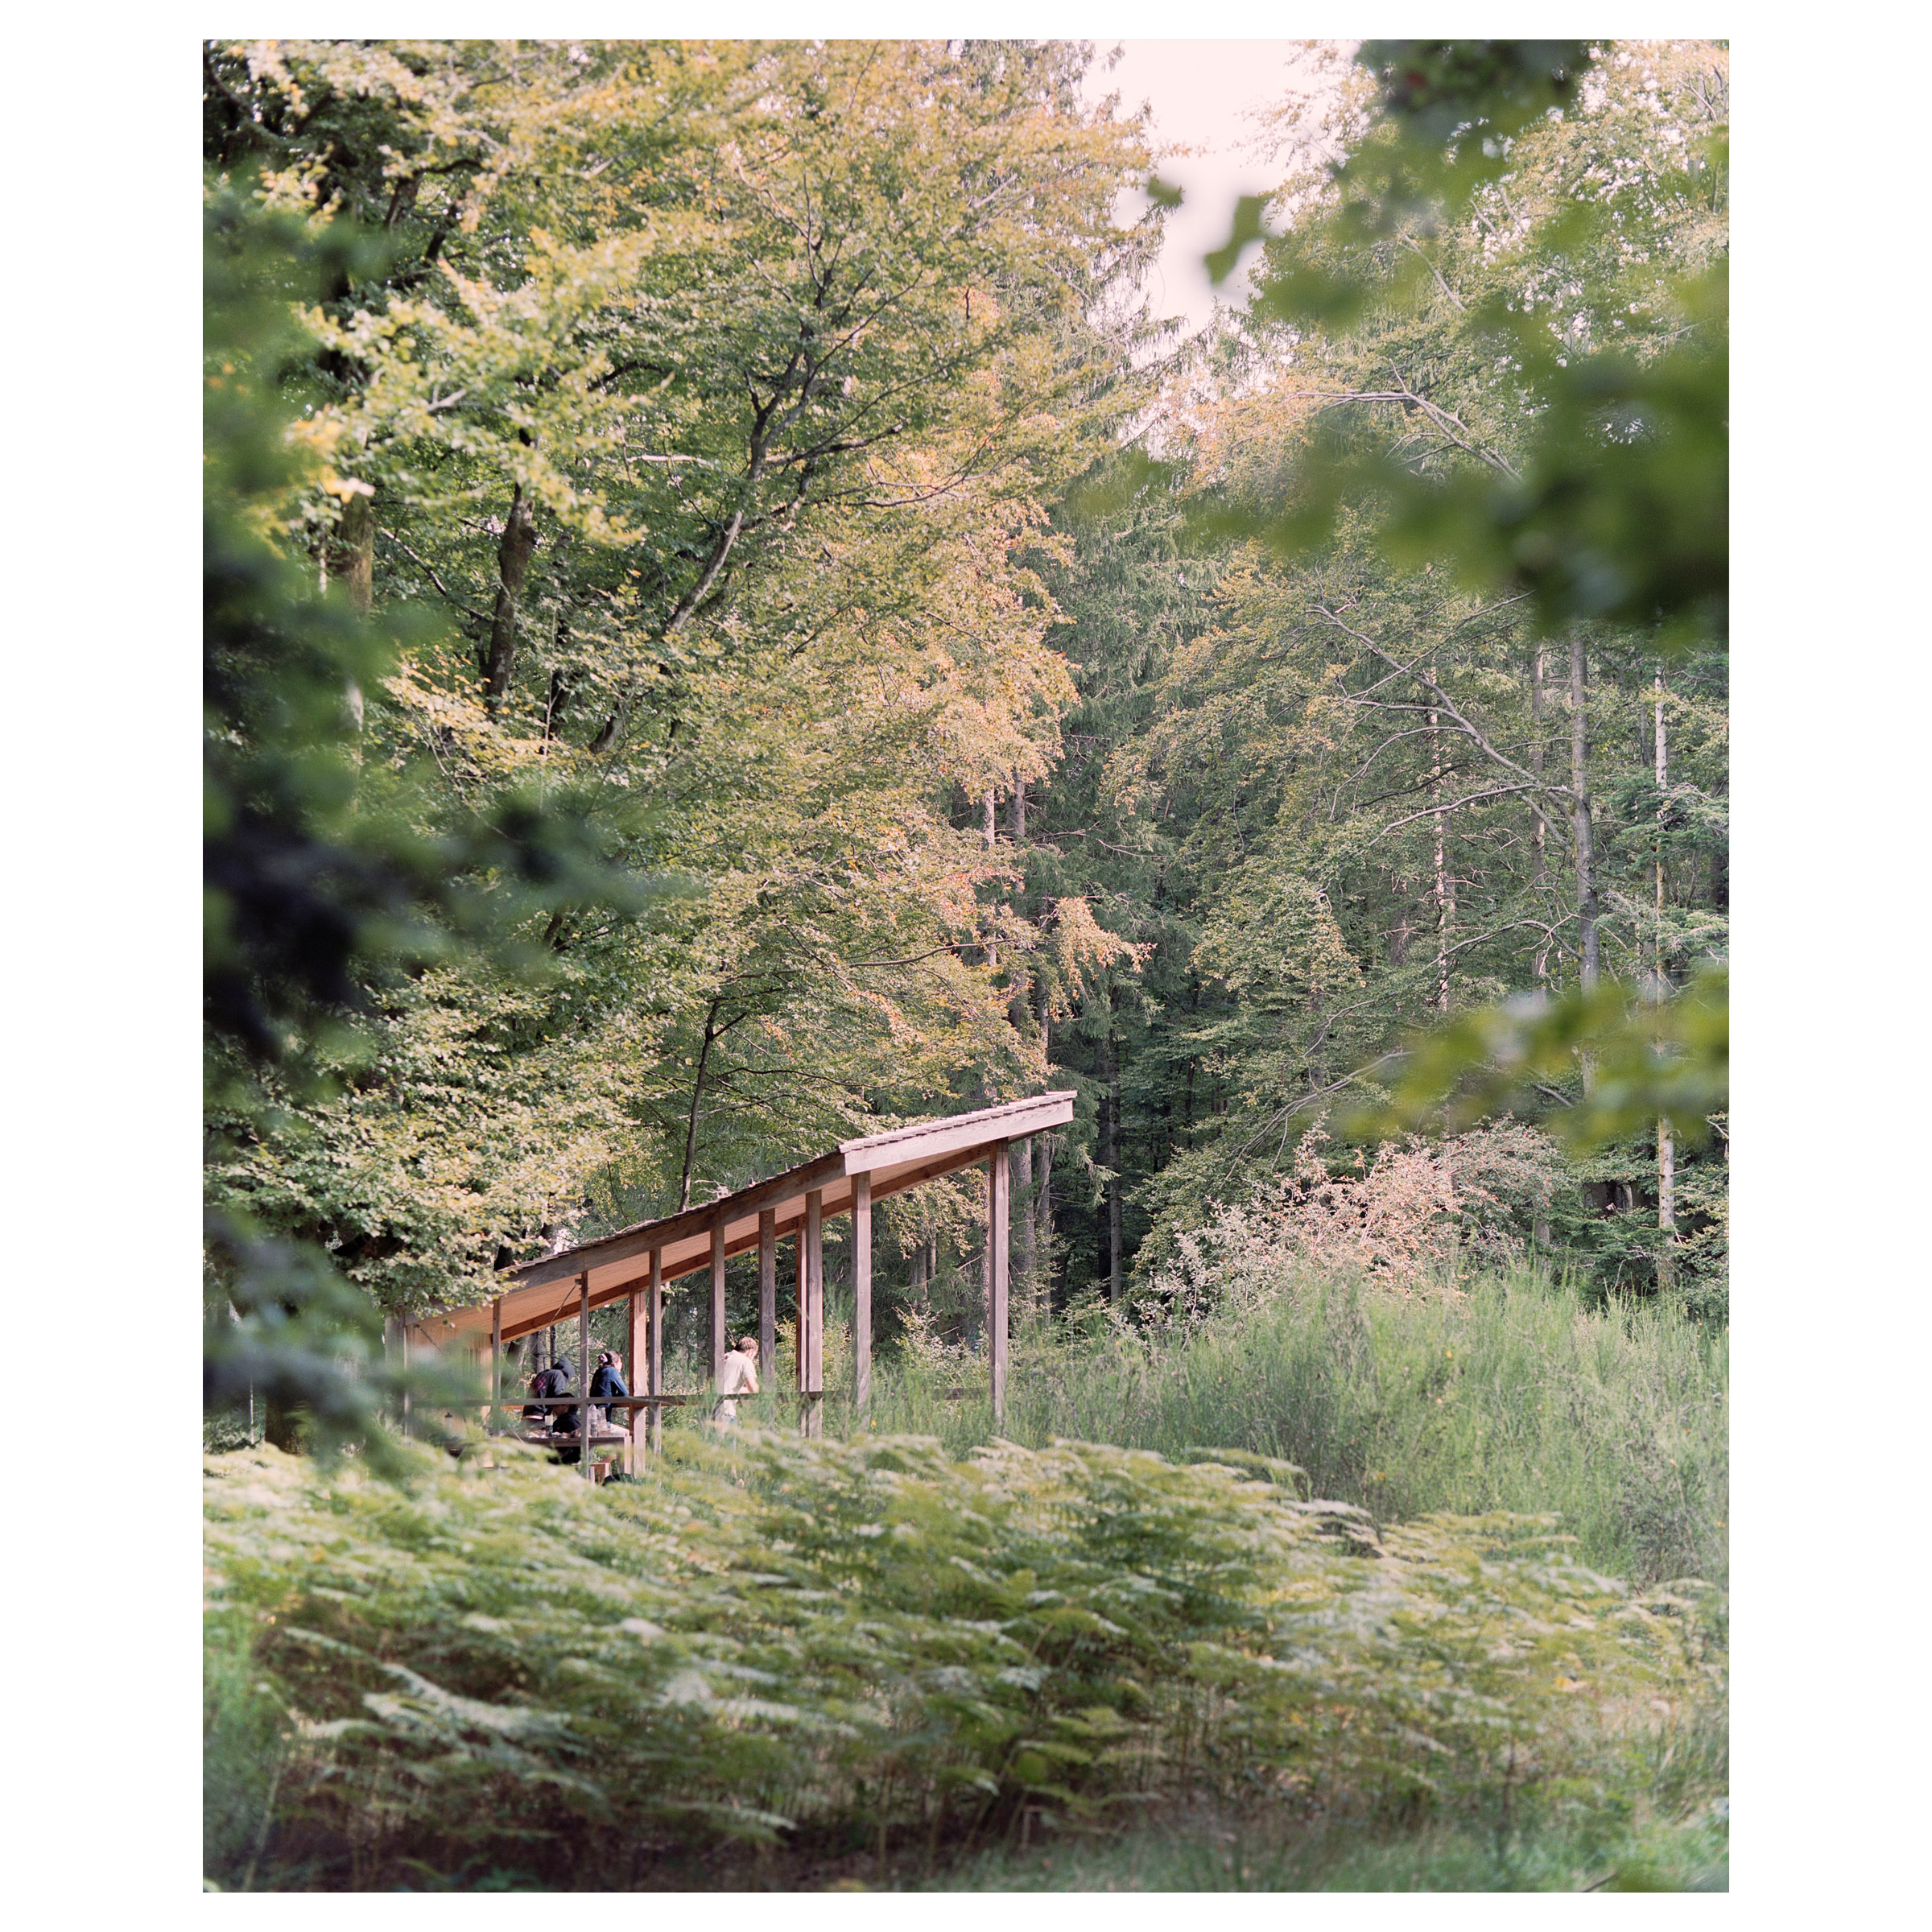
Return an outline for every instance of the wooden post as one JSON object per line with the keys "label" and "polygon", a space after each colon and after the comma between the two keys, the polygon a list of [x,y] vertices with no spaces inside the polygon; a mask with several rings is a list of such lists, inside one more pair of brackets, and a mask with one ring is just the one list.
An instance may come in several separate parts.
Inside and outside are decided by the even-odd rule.
{"label": "wooden post", "polygon": [[996,1426],[1004,1422],[1008,1363],[1009,1241],[1010,1177],[1008,1141],[997,1143],[989,1161],[989,1292],[988,1328],[992,1402]]}
{"label": "wooden post", "polygon": [[808,1292],[808,1270],[807,1262],[807,1245],[804,1221],[801,1220],[797,1231],[796,1304],[795,1329],[795,1386],[802,1396],[807,1386],[805,1371],[805,1342]]}
{"label": "wooden post", "polygon": [[775,1209],[766,1208],[758,1212],[758,1271],[759,1289],[758,1368],[762,1388],[772,1389],[775,1381],[776,1260]]}
{"label": "wooden post", "polygon": [[853,1332],[855,1417],[864,1414],[869,1402],[872,1343],[872,1211],[870,1175],[861,1172],[853,1178],[853,1278],[855,1303]]}
{"label": "wooden post", "polygon": [[711,1331],[712,1378],[714,1391],[722,1374],[724,1355],[729,1344],[725,1329],[725,1229],[722,1214],[713,1223],[710,1232]]}
{"label": "wooden post", "polygon": [[[662,1253],[654,1249],[650,1252],[647,1307],[648,1361],[646,1393],[660,1397],[663,1394],[663,1358]],[[663,1451],[662,1406],[654,1403],[647,1411],[647,1445],[653,1452]]]}
{"label": "wooden post", "polygon": [[588,1272],[579,1274],[579,1410],[580,1464],[584,1480],[593,1480],[591,1456],[592,1410],[588,1397],[591,1377],[588,1362],[590,1340]]}
{"label": "wooden post", "polygon": [[486,1412],[485,1434],[493,1436],[498,1432],[498,1407],[502,1401],[502,1297],[493,1301],[490,1348],[490,1406]]}
{"label": "wooden post", "polygon": [[823,1435],[823,1194],[815,1189],[807,1192],[803,1234],[805,1291],[803,1315],[804,1383],[803,1433],[813,1438]]}
{"label": "wooden post", "polygon": [[[634,1393],[645,1393],[646,1356],[647,1347],[645,1299],[634,1288],[627,1300],[626,1360],[629,1365],[628,1383]],[[639,1426],[650,1413],[633,1409],[625,1413],[630,1439],[625,1451],[625,1473],[634,1476],[638,1468],[638,1441]]]}

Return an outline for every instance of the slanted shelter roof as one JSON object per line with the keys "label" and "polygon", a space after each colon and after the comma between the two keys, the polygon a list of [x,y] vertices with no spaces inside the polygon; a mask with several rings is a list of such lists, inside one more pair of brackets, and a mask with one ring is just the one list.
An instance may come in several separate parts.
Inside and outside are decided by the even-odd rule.
{"label": "slanted shelter roof", "polygon": [[[722,1224],[727,1256],[757,1248],[761,1212],[771,1211],[779,1236],[796,1230],[804,1220],[807,1195],[818,1191],[825,1218],[852,1212],[857,1178],[867,1175],[874,1201],[985,1159],[997,1146],[1065,1125],[1072,1118],[1074,1093],[1063,1090],[842,1142],[831,1151],[720,1198],[506,1269],[502,1276],[502,1336],[506,1342],[574,1316],[579,1307],[578,1276],[588,1273],[592,1307],[623,1298],[648,1282],[651,1252],[659,1253],[664,1282],[708,1267],[712,1228]],[[410,1323],[411,1339],[434,1347],[490,1337],[492,1302],[441,1311]]]}

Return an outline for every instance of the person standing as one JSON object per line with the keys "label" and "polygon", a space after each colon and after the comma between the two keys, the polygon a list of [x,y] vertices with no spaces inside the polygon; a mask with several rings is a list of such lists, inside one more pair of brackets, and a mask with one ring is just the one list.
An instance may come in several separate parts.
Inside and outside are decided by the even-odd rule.
{"label": "person standing", "polygon": [[724,1356],[716,1382],[717,1399],[712,1419],[720,1425],[734,1425],[737,1418],[737,1397],[760,1393],[755,1364],[758,1344],[755,1336],[743,1336]]}

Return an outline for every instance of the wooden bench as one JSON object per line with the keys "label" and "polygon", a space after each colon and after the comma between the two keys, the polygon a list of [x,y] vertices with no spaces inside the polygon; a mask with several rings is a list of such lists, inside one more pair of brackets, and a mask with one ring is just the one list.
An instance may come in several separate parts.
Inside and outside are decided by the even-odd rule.
{"label": "wooden bench", "polygon": [[[637,1410],[684,1406],[702,1398],[685,1394],[580,1397],[575,1394],[549,1397],[521,1397],[493,1404],[493,1411],[512,1418],[510,1426],[498,1430],[486,1422],[486,1432],[535,1447],[584,1452],[584,1439],[580,1427],[559,1431],[534,1426],[522,1414],[526,1408],[614,1410]],[[597,1460],[597,1449],[630,1451],[633,1443],[633,1431],[600,1420],[592,1423],[588,1444],[590,1480],[601,1482],[609,1472],[607,1463]]]}

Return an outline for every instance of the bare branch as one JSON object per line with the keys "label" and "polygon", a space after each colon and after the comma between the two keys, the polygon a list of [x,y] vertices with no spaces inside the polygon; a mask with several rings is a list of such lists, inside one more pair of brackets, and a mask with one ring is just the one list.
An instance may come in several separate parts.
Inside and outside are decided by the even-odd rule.
{"label": "bare branch", "polygon": [[390,530],[382,530],[378,533],[398,549],[426,574],[433,585],[445,600],[479,623],[488,624],[490,621],[488,617],[464,603],[448,588],[434,568]]}
{"label": "bare branch", "polygon": [[1316,606],[1321,614],[1344,634],[1355,638],[1383,663],[1414,679],[1437,700],[1439,705],[1488,758],[1528,781],[1532,788],[1567,798],[1571,795],[1569,788],[1542,779],[1496,748],[1480,729],[1467,718],[1447,693],[1414,665],[1404,665],[1369,637],[1352,627],[1323,605]]}

